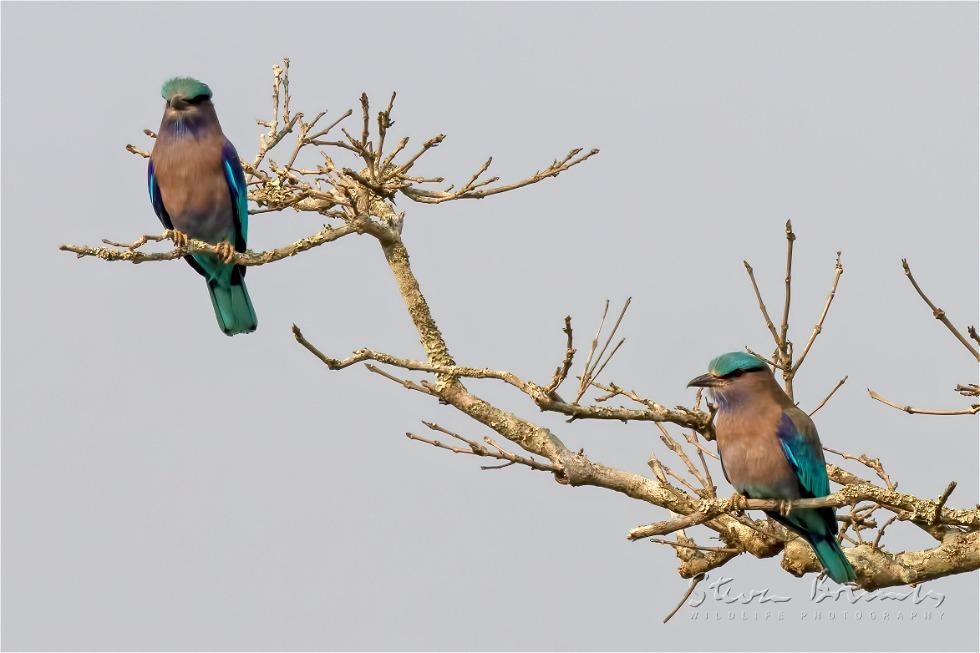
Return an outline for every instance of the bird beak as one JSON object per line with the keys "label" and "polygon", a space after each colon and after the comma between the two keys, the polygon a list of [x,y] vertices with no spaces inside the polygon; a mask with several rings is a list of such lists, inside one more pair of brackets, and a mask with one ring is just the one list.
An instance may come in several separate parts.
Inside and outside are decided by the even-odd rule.
{"label": "bird beak", "polygon": [[713,387],[721,384],[721,379],[709,373],[697,377],[688,382],[687,387]]}

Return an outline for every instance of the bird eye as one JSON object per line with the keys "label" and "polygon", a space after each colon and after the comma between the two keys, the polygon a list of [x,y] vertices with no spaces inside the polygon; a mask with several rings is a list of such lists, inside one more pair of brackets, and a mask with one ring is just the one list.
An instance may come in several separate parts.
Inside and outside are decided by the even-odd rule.
{"label": "bird eye", "polygon": [[740,376],[744,373],[744,370],[740,369],[736,369],[728,375],[729,377],[736,378]]}
{"label": "bird eye", "polygon": [[194,97],[189,100],[188,99],[188,103],[192,105],[196,105],[208,100],[211,97],[205,94],[203,94]]}

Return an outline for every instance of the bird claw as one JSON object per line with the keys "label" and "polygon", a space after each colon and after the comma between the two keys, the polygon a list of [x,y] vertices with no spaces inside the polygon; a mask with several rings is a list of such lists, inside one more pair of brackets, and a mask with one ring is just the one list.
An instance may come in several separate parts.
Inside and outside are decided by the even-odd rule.
{"label": "bird claw", "polygon": [[223,263],[227,264],[231,263],[236,253],[232,245],[227,241],[223,241],[217,245],[217,254]]}
{"label": "bird claw", "polygon": [[739,493],[735,493],[732,497],[732,501],[736,514],[740,516],[744,514],[746,507],[746,497]]}
{"label": "bird claw", "polygon": [[792,505],[791,501],[787,500],[779,500],[779,511],[780,515],[784,517],[788,517],[792,510]]}
{"label": "bird claw", "polygon": [[176,248],[186,248],[188,239],[186,234],[182,232],[175,230],[169,230],[168,237],[173,241]]}

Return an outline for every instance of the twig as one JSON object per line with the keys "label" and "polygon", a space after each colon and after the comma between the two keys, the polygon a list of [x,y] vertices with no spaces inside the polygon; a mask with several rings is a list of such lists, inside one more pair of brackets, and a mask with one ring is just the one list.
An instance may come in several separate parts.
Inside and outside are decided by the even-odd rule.
{"label": "twig", "polygon": [[764,361],[772,367],[778,369],[785,371],[788,369],[783,365],[766,356],[759,353],[746,346],[745,348],[748,353]]}
{"label": "twig", "polygon": [[633,541],[653,536],[664,535],[703,523],[723,513],[728,512],[744,504],[745,500],[739,501],[732,499],[718,501],[710,508],[674,518],[637,527],[629,531],[627,539]]}
{"label": "twig", "polygon": [[549,394],[555,392],[560,385],[565,379],[571,367],[576,350],[573,347],[573,333],[571,323],[571,316],[566,316],[563,331],[566,335],[566,352],[562,363],[556,368],[551,381],[544,391]]}
{"label": "twig", "polygon": [[897,486],[891,479],[885,470],[879,458],[871,458],[865,454],[855,455],[845,452],[840,451],[827,447],[823,447],[824,450],[842,457],[847,460],[852,460],[861,463],[876,473],[876,474],[886,485],[889,490],[895,490]]}
{"label": "twig", "polygon": [[835,272],[831,289],[819,318],[808,340],[796,361],[791,368],[794,375],[802,364],[814,342],[821,331],[832,302],[835,296],[839,280],[844,270],[841,261],[841,252],[838,250],[835,266]]}
{"label": "twig", "polygon": [[891,525],[895,521],[900,518],[900,514],[894,514],[881,526],[871,544],[872,549],[877,549],[880,541],[887,527]]}
{"label": "twig", "polygon": [[408,389],[414,390],[425,394],[434,395],[433,391],[423,385],[414,382],[406,379],[402,379],[383,370],[371,364],[365,364],[365,368],[372,372],[397,383]]}
{"label": "twig", "polygon": [[657,423],[656,426],[661,432],[661,439],[668,448],[678,456],[690,473],[702,486],[706,491],[711,485],[706,478],[701,473],[693,463],[682,447],[669,433],[662,423]]}
{"label": "twig", "polygon": [[438,135],[429,139],[425,142],[420,150],[399,167],[398,173],[402,174],[407,173],[418,159],[430,149],[438,146],[445,138],[445,134],[438,134]]}
{"label": "twig", "polygon": [[[903,258],[902,263],[903,268],[906,275],[915,290],[932,311],[934,317],[944,324],[954,336],[958,340],[965,346],[978,361],[980,361],[980,354],[959,331],[948,318],[944,310],[935,306],[932,302],[925,294],[915,280],[907,260]],[[948,413],[927,413],[930,414],[950,414]]]}
{"label": "twig", "polygon": [[145,234],[134,241],[130,243],[118,242],[107,239],[102,239],[102,243],[116,247],[123,248],[132,251],[138,249],[149,242],[161,242],[165,240],[173,240],[175,232],[171,230],[167,230],[158,235]]}
{"label": "twig", "polygon": [[507,461],[506,465],[481,467],[485,470],[501,469],[512,464],[521,464],[535,470],[560,474],[561,468],[548,462],[541,462],[528,457],[514,454],[499,447],[492,439],[485,437],[484,441],[497,451],[494,451],[475,441],[468,439],[437,424],[422,420],[423,424],[430,429],[450,436],[468,445],[469,449],[464,449],[447,445],[436,440],[432,440],[407,432],[406,436],[410,439],[422,442],[456,453],[461,453],[493,458]]}
{"label": "twig", "polygon": [[[792,229],[791,221],[787,220],[785,226],[787,245],[787,251],[785,281],[785,297],[783,314],[780,329],[780,335],[777,344],[783,352],[785,354],[789,324],[789,320],[791,296],[791,274],[792,268],[793,246],[796,237]],[[789,362],[784,360],[783,363],[786,364]],[[789,393],[791,399],[793,393]]]}
{"label": "twig", "polygon": [[[62,251],[74,252],[78,258],[87,257],[96,257],[106,261],[126,261],[136,264],[149,261],[174,260],[195,253],[223,254],[223,250],[219,246],[199,240],[188,238],[184,247],[180,247],[168,252],[145,253],[136,251],[136,247],[150,241],[158,241],[169,239],[169,230],[160,236],[145,235],[133,243],[128,244],[108,242],[113,245],[124,249],[111,249],[104,247],[64,244],[58,248]],[[335,228],[324,226],[319,232],[286,246],[263,252],[234,252],[228,261],[239,265],[250,266],[261,265],[284,259],[358,231],[358,227],[351,223]]]}
{"label": "twig", "polygon": [[[436,204],[459,199],[480,199],[493,195],[525,187],[539,182],[550,177],[556,177],[562,172],[580,164],[599,153],[599,149],[593,149],[581,156],[577,156],[581,151],[580,147],[572,150],[560,161],[553,162],[548,168],[536,172],[532,175],[520,181],[491,188],[479,187],[485,184],[472,184],[475,178],[455,192],[447,192],[427,191],[415,188],[406,188],[402,192],[411,199],[417,202],[429,204]],[[407,164],[402,166],[401,172],[407,172],[414,160],[424,152],[421,152]],[[485,166],[481,171],[485,171]]]}
{"label": "twig", "polygon": [[589,352],[580,381],[578,393],[572,403],[577,404],[588,387],[588,373],[596,350],[598,346],[598,340],[603,328],[608,313],[609,303],[608,298],[604,304],[604,309],[600,321],[599,326],[591,343]]}
{"label": "twig", "polygon": [[625,340],[621,339],[603,362],[603,357],[618,329],[631,303],[631,297],[628,297],[619,315],[602,348],[593,361],[593,356],[603,327],[608,310],[609,303],[607,299],[599,328],[593,341],[583,374],[580,380],[580,385],[578,393],[572,403],[577,404],[580,400],[589,386],[604,368],[619,349]]}
{"label": "twig", "polygon": [[935,512],[932,519],[933,524],[939,524],[942,509],[949,497],[958,484],[954,481],[951,481],[936,502]]}
{"label": "twig", "polygon": [[980,410],[980,404],[974,404],[967,408],[963,409],[952,409],[948,410],[940,409],[919,408],[908,405],[904,405],[888,400],[873,390],[868,388],[868,392],[871,398],[892,407],[910,414],[918,414],[940,416],[951,416],[977,414]]}
{"label": "twig", "polygon": [[837,382],[837,383],[827,396],[809,413],[809,417],[813,415],[825,405],[832,397],[836,393],[838,389],[844,385],[848,378],[846,374],[842,379]]}
{"label": "twig", "polygon": [[770,317],[766,306],[763,300],[757,283],[754,275],[754,271],[752,267],[748,262],[743,260],[743,264],[748,274],[759,305],[760,310],[764,318],[767,327],[772,335],[777,346],[779,343],[779,336],[775,326]]}
{"label": "twig", "polygon": [[341,122],[353,114],[352,108],[348,110],[332,123],[320,131],[308,136],[311,145],[318,145],[317,140],[318,139],[327,134],[336,126]]}
{"label": "twig", "polygon": [[687,544],[674,541],[657,538],[649,538],[651,542],[677,547],[695,550],[703,551],[727,553],[742,553],[741,549],[726,547],[709,547]]}
{"label": "twig", "polygon": [[[850,524],[862,528],[876,528],[878,523],[874,520],[864,517],[848,515],[837,515],[836,520],[842,523]],[[876,511],[881,506],[872,506]]]}
{"label": "twig", "polygon": [[699,583],[706,577],[706,573],[700,573],[692,577],[690,585],[675,608],[664,618],[662,623],[666,623],[676,614],[686,601]]}

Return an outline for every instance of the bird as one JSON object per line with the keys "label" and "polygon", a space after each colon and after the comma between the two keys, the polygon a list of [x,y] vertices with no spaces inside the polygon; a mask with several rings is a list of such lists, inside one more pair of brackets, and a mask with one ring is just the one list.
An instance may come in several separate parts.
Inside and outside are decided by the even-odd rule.
{"label": "bird", "polygon": [[253,332],[257,327],[256,315],[244,281],[246,267],[231,263],[234,253],[246,251],[248,220],[247,188],[243,169],[236,150],[222,131],[212,99],[212,91],[208,85],[191,77],[172,77],[161,86],[161,94],[166,103],[162,120],[148,163],[147,178],[150,202],[157,216],[166,228],[174,232],[175,243],[183,245],[188,237],[219,245],[220,254],[198,253],[184,257],[191,267],[205,278],[217,320],[222,332],[229,336]]}
{"label": "bird", "polygon": [[[749,498],[788,501],[804,498],[818,498],[830,494],[823,452],[816,428],[810,417],[795,405],[778,384],[765,361],[747,352],[730,352],[710,360],[709,372],[690,380],[688,387],[706,387],[717,407],[715,421],[716,441],[725,477],[739,494]],[[767,515],[799,536],[809,544],[830,578],[841,584],[856,581],[856,574],[837,541],[838,525],[833,507],[811,508],[790,511],[766,511]]]}

